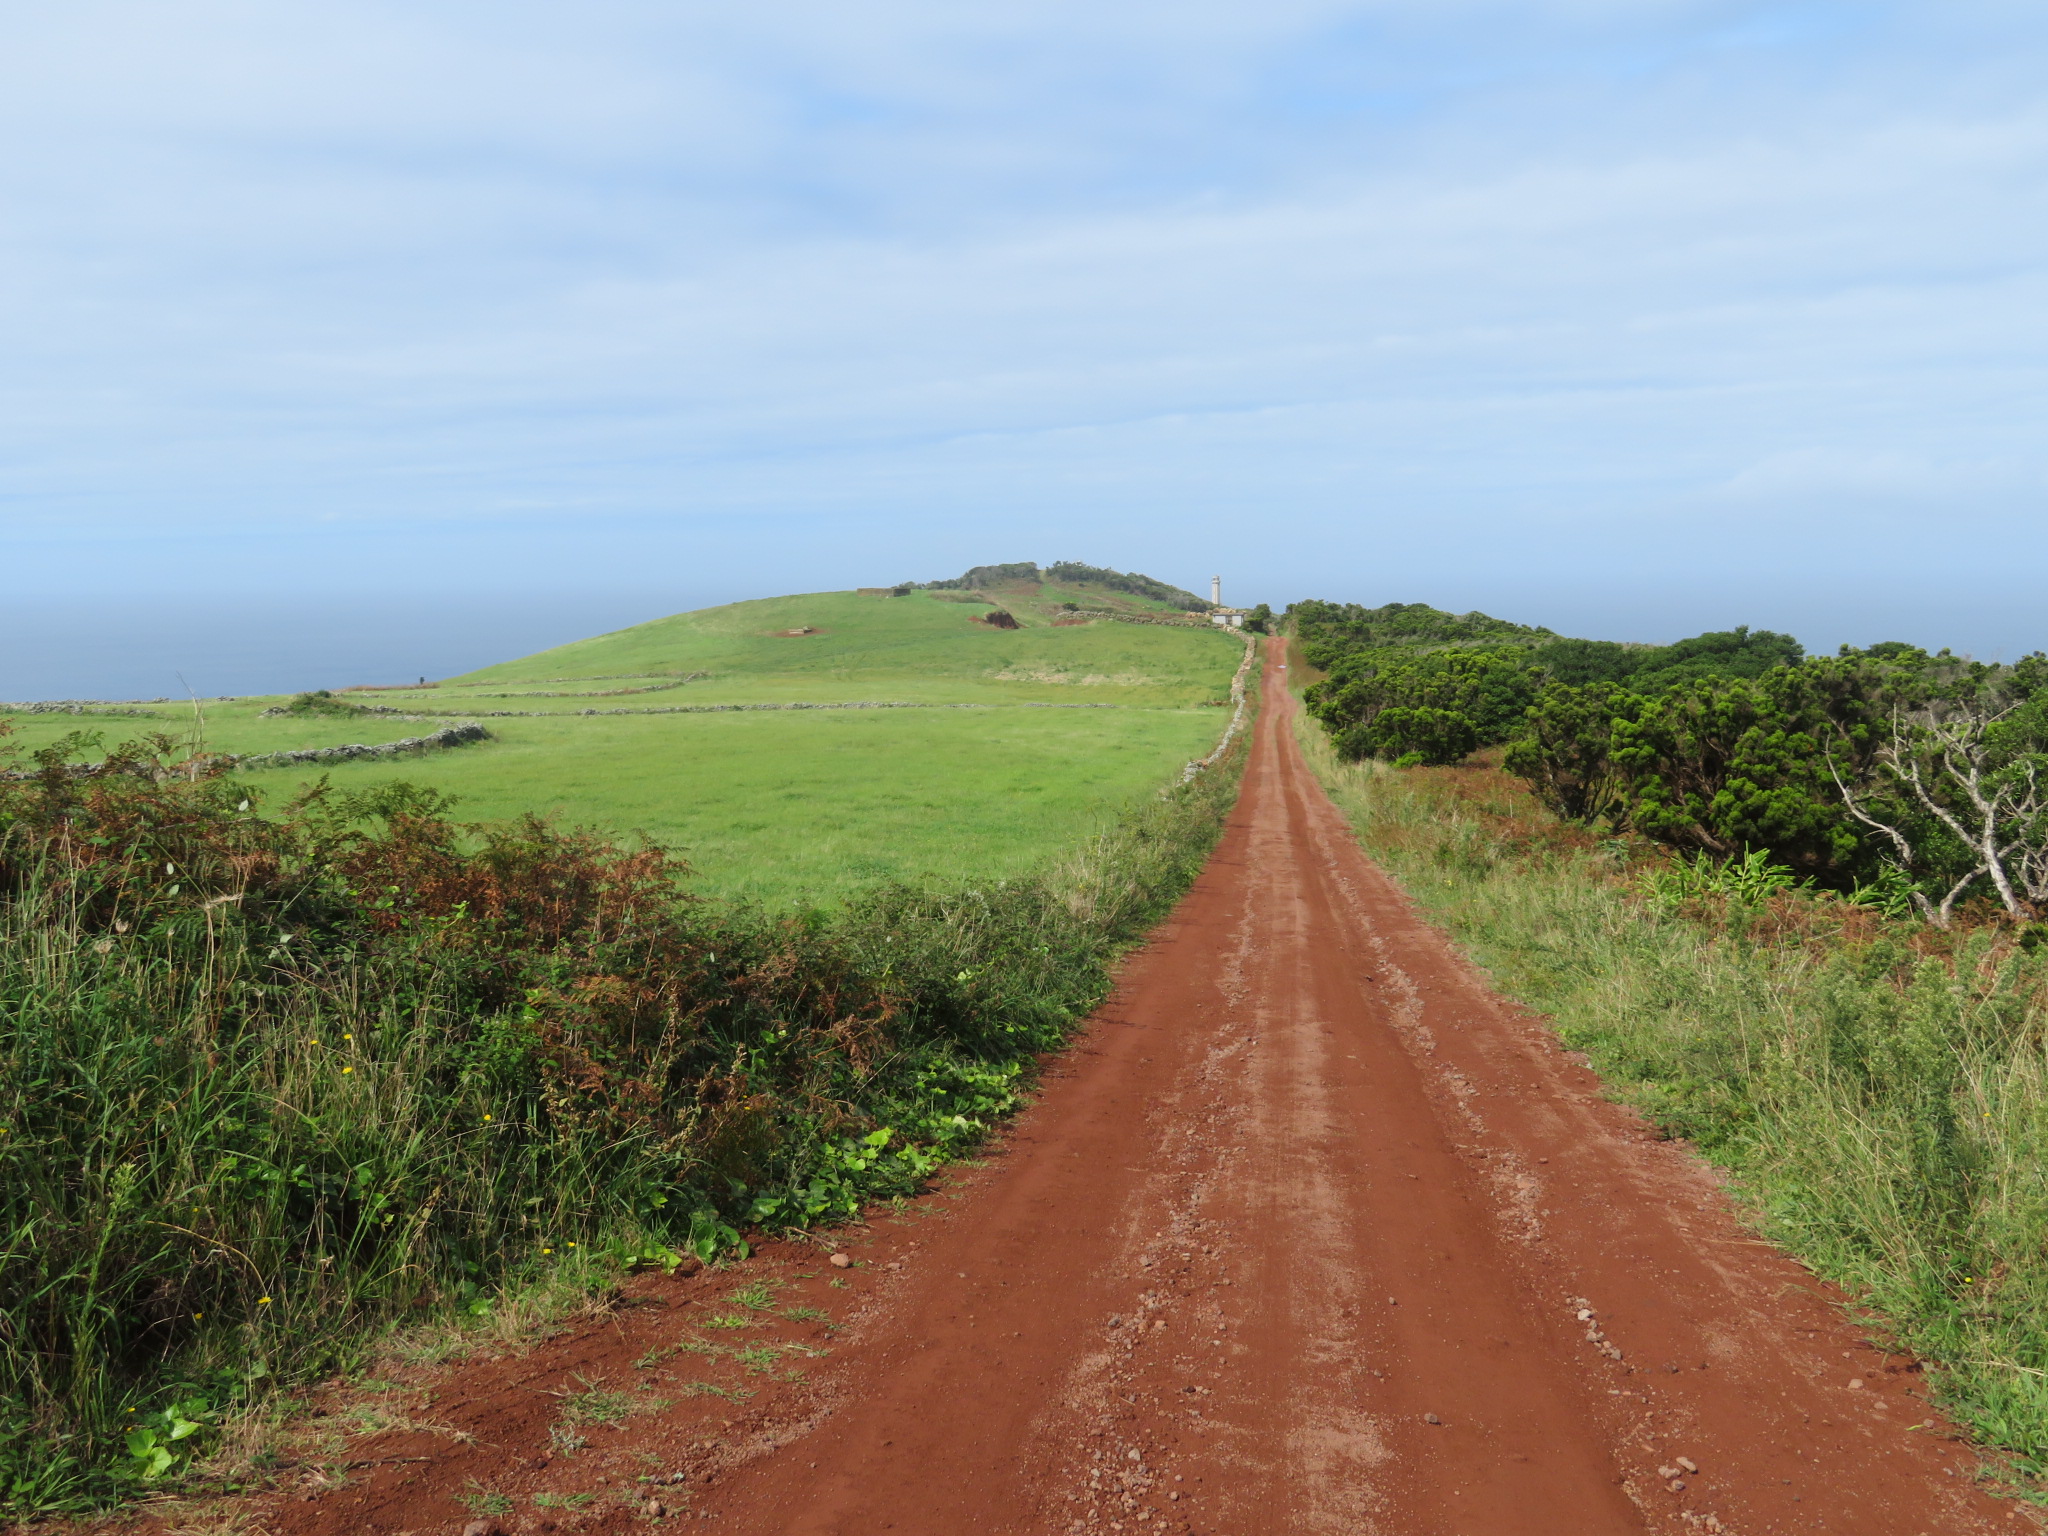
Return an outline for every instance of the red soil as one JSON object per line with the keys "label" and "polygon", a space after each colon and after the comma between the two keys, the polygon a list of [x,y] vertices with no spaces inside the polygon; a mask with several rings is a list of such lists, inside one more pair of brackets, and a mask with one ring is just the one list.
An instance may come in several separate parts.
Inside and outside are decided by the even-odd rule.
{"label": "red soil", "polygon": [[[1275,649],[1242,801],[1210,866],[998,1148],[930,1199],[848,1236],[849,1271],[794,1243],[727,1271],[633,1283],[617,1310],[523,1355],[414,1373],[390,1399],[422,1424],[356,1443],[347,1483],[308,1464],[252,1514],[273,1533],[460,1531],[471,1515],[459,1498],[502,1494],[504,1531],[621,1532],[659,1519],[749,1535],[1166,1532],[1205,1536],[1593,1536],[1629,1532],[1907,1536],[2035,1529],[1973,1484],[1974,1459],[1934,1421],[1913,1362],[1871,1349],[1824,1284],[1750,1235],[1701,1163],[1601,1097],[1599,1081],[1544,1028],[1492,994],[1359,849],[1294,745]],[[645,1408],[566,1455],[549,1431],[581,1383],[599,1382]],[[732,1305],[732,1292],[760,1278],[778,1283],[778,1313]]]}

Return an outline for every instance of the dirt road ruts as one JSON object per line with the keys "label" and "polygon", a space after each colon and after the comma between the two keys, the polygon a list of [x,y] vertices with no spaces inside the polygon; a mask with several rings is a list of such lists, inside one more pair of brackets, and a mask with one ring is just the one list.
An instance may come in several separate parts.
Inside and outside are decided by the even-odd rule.
{"label": "dirt road ruts", "polygon": [[858,1309],[805,1380],[767,1387],[743,1408],[695,1400],[632,1418],[572,1460],[550,1455],[542,1394],[616,1371],[705,1316],[688,1283],[644,1282],[637,1307],[515,1360],[453,1370],[429,1381],[435,1416],[476,1443],[394,1434],[350,1490],[295,1496],[266,1515],[277,1531],[459,1530],[464,1486],[509,1489],[506,1531],[647,1529],[654,1513],[628,1502],[650,1468],[680,1468],[659,1518],[750,1536],[954,1536],[958,1533],[1173,1532],[1197,1536],[1597,1536],[1622,1532],[1940,1536],[2035,1528],[1971,1482],[1972,1459],[1931,1424],[1912,1363],[1868,1348],[1823,1285],[1749,1234],[1698,1161],[1601,1098],[1598,1081],[1540,1025],[1493,995],[1360,850],[1300,756],[1275,648],[1241,803],[1211,864],[993,1155],[934,1200],[848,1239],[859,1266],[842,1278],[794,1246],[758,1261],[795,1296]]}

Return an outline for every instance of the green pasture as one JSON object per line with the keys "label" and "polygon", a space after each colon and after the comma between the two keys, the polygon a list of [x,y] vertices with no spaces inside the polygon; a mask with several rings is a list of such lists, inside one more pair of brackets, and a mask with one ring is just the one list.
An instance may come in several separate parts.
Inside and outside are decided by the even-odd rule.
{"label": "green pasture", "polygon": [[[482,820],[535,811],[620,834],[642,833],[684,854],[705,894],[752,897],[777,906],[814,905],[888,878],[1017,876],[1041,864],[1164,783],[1215,743],[1241,642],[1220,632],[1107,622],[1053,626],[1061,600],[1102,602],[1101,593],[999,594],[1025,628],[1005,632],[974,621],[990,607],[921,592],[895,599],[826,592],[680,614],[419,689],[347,693],[348,702],[435,712],[429,718],[313,715],[261,718],[280,697],[152,705],[159,718],[7,715],[14,744],[31,751],[73,731],[97,731],[108,745],[159,730],[237,755],[386,741],[429,733],[456,718],[480,718],[495,741],[384,761],[250,770],[262,803],[275,804],[318,775],[347,790],[402,778],[459,796],[458,816]],[[934,706],[911,709],[589,714],[583,710],[656,710],[695,704],[884,701]],[[493,717],[501,710],[544,711],[544,716]]]}
{"label": "green pasture", "polygon": [[[1221,696],[1241,649],[1226,635],[1112,622],[1054,626],[1061,589],[1045,587],[1026,600],[1008,593],[997,594],[1023,628],[997,631],[978,621],[991,607],[956,594],[917,592],[896,599],[841,592],[782,597],[676,615],[474,672],[428,692],[391,695],[447,708],[439,699],[499,692],[557,690],[564,680],[586,679],[593,690],[656,685],[664,674],[710,674],[662,693],[582,700],[534,700],[531,707],[605,707],[635,702],[844,701],[880,698],[926,701],[1080,700],[1150,705],[1194,705]],[[1102,605],[1104,595],[1077,589],[1063,599]],[[1120,608],[1150,607],[1118,596]],[[817,633],[793,637],[783,632],[805,628]]]}
{"label": "green pasture", "polygon": [[492,721],[500,741],[408,760],[336,767],[331,782],[348,789],[397,778],[431,783],[461,796],[463,816],[498,817],[536,809],[622,831],[641,831],[683,853],[706,891],[786,905],[815,904],[883,879],[971,874],[993,878],[1024,873],[1161,784],[1187,759],[1207,751],[1222,724],[1222,711],[985,708],[751,713],[696,716]]}

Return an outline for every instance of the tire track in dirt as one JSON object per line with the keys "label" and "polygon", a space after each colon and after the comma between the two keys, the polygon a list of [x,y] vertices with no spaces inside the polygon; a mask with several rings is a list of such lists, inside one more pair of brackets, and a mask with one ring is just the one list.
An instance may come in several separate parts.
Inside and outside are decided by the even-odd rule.
{"label": "tire track in dirt", "polygon": [[[1300,757],[1275,647],[1241,802],[1209,867],[1000,1145],[931,1200],[849,1236],[858,1267],[835,1282],[814,1251],[784,1244],[750,1267],[797,1298],[852,1311],[839,1334],[775,1332],[834,1352],[802,1380],[776,1376],[746,1406],[697,1398],[630,1418],[579,1457],[554,1456],[536,1397],[690,1344],[727,1277],[635,1282],[624,1311],[519,1358],[418,1375],[412,1384],[465,1446],[392,1432],[360,1454],[425,1459],[376,1467],[345,1491],[314,1489],[264,1511],[275,1532],[459,1530],[464,1484],[510,1489],[505,1531],[627,1531],[657,1518],[747,1534],[1184,1532],[1184,1536],[1600,1536],[1617,1532],[1946,1536],[2036,1527],[1972,1485],[1973,1459],[1931,1425],[1914,1364],[1867,1347],[1824,1285],[1748,1233],[1703,1165],[1600,1097],[1598,1080],[1541,1025],[1498,999],[1362,853]],[[667,1503],[658,1516],[638,1506],[651,1485]]]}

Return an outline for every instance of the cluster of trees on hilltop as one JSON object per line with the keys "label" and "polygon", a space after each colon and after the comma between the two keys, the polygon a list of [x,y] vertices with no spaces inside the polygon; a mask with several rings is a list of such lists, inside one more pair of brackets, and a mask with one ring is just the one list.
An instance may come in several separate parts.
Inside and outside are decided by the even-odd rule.
{"label": "cluster of trees on hilltop", "polygon": [[1069,586],[1095,586],[1166,604],[1183,611],[1206,611],[1211,605],[1188,591],[1142,574],[1122,572],[1071,561],[1062,561],[1041,569],[1034,561],[976,566],[957,578],[904,584],[904,589],[947,590],[975,590],[1016,583],[1038,584],[1047,582]]}
{"label": "cluster of trees on hilltop", "polygon": [[1896,642],[1810,659],[1792,636],[1738,627],[1656,647],[1580,640],[1475,614],[1451,615],[1418,604],[1369,609],[1312,601],[1289,609],[1306,658],[1327,673],[1305,698],[1344,756],[1412,765],[1454,763],[1482,746],[1506,745],[1503,761],[1559,816],[1641,835],[1713,860],[1761,851],[1824,887],[1882,887],[1944,926],[1960,901],[1985,895],[2017,919],[2048,907],[2048,656],[2037,653],[2011,666],[1989,665]]}

